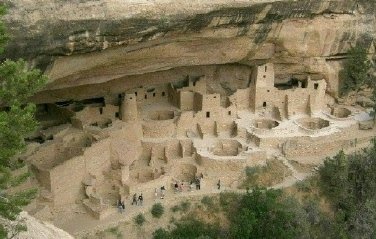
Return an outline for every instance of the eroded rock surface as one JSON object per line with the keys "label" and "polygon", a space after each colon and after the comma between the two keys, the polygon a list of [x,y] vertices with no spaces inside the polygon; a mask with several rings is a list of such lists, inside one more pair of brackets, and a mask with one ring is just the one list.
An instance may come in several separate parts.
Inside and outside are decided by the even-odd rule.
{"label": "eroded rock surface", "polygon": [[14,39],[7,49],[7,57],[24,57],[40,68],[45,69],[52,82],[36,99],[44,102],[93,97],[104,93],[100,91],[117,91],[108,86],[111,81],[115,81],[127,88],[135,87],[130,82],[137,81],[137,76],[148,74],[169,74],[182,67],[195,69],[199,66],[214,66],[232,64],[252,65],[267,62],[274,62],[277,74],[276,78],[281,81],[307,74],[316,79],[326,78],[328,82],[328,91],[334,93],[338,91],[338,70],[348,48],[359,42],[369,49],[370,53],[374,53],[375,23],[375,2],[350,0],[336,1],[317,0],[285,1],[226,1],[222,0],[210,1],[148,1],[144,0],[112,1],[49,1],[39,4],[25,0],[7,1],[10,8],[6,19]]}

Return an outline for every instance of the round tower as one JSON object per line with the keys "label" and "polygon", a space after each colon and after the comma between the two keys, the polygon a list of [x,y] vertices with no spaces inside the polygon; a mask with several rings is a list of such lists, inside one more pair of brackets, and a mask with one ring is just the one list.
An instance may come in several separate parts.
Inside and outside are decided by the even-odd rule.
{"label": "round tower", "polygon": [[121,117],[122,121],[128,122],[129,121],[133,121],[137,119],[138,117],[138,113],[136,95],[134,94],[125,94],[122,100],[121,105],[121,110],[120,108],[121,113]]}

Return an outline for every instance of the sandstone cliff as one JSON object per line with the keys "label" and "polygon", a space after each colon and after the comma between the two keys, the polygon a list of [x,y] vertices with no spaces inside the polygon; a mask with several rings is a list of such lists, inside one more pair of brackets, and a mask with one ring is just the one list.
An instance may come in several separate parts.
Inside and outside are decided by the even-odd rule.
{"label": "sandstone cliff", "polygon": [[363,44],[373,54],[375,49],[374,41],[376,34],[375,6],[376,1],[356,0],[299,0],[295,1],[237,0],[233,1],[219,0],[204,1],[164,0],[73,0],[69,1],[57,0],[44,0],[38,2],[27,0],[12,0],[7,2],[9,10],[6,20],[14,39],[7,49],[7,58],[24,57],[34,65],[44,70],[51,77],[51,84],[35,99],[46,102],[98,96],[107,92],[116,92],[114,85],[136,82],[143,78],[174,71],[194,71],[199,67],[233,64],[248,65],[265,62],[275,62],[278,81],[309,74],[314,78],[326,78],[329,84],[329,91],[335,94],[338,88],[338,70],[348,48],[357,43]]}

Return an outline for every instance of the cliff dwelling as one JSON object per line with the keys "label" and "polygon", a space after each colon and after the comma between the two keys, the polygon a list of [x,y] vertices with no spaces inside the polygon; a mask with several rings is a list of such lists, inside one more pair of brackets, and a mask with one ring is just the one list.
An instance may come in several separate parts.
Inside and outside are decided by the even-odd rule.
{"label": "cliff dwelling", "polygon": [[[215,226],[223,238],[243,238],[232,234],[234,230],[255,222],[251,228],[270,228],[270,218],[284,214],[297,220],[288,224],[292,228],[311,235],[296,238],[318,237],[317,232],[325,234],[329,225],[338,237],[338,228],[366,237],[362,230],[371,228],[368,212],[376,191],[372,189],[372,196],[357,200],[350,193],[347,201],[340,192],[339,202],[358,201],[363,203],[347,207],[346,220],[336,220],[344,213],[328,192],[319,196],[321,165],[342,150],[347,155],[365,151],[375,137],[376,61],[376,1],[364,0],[149,0],[47,0],[40,4],[27,0],[5,0],[0,3],[0,61],[24,59],[25,67],[46,76],[45,83],[29,92],[36,85],[22,82],[38,83],[34,75],[27,77],[20,70],[13,74],[22,76],[18,90],[23,101],[13,103],[21,108],[29,102],[36,105],[37,130],[30,135],[1,124],[6,154],[12,151],[6,147],[13,142],[9,135],[13,132],[26,146],[25,152],[10,159],[26,165],[14,171],[14,177],[24,177],[25,182],[14,188],[12,182],[0,187],[0,203],[5,202],[3,188],[9,189],[10,194],[35,188],[37,196],[23,210],[36,219],[48,222],[78,238],[154,238],[154,232],[173,232],[186,215],[193,215],[208,227]],[[290,210],[291,200],[284,204],[277,198],[277,205],[285,205],[261,224],[250,213],[236,220],[234,211],[221,204],[222,195],[237,194],[238,203],[255,191],[256,186],[282,190],[298,202]],[[343,174],[331,173],[333,169],[328,170],[328,175],[350,175],[343,192],[358,193],[358,181],[364,182],[364,189],[370,189],[367,177],[376,177],[355,163],[356,170],[343,170]],[[2,94],[0,98],[0,113],[6,113],[8,125],[17,126],[11,105],[2,99],[9,96]],[[2,68],[0,72],[0,91],[10,86],[9,94],[14,95],[13,84],[3,83],[19,79]],[[162,218],[155,218],[151,210],[157,204],[164,210]],[[143,195],[143,206],[132,204],[134,194]],[[249,209],[239,203],[236,212],[250,212],[255,203],[249,203]],[[146,222],[142,227],[135,220],[140,214]],[[321,220],[311,220],[312,211]],[[21,113],[19,119],[34,117]],[[0,238],[3,229],[0,215]],[[43,239],[42,230],[36,238]],[[60,235],[49,238],[66,238]]]}
{"label": "cliff dwelling", "polygon": [[[229,91],[218,90],[213,82],[219,83],[212,75],[182,76],[175,81],[168,83],[154,83],[127,89],[120,93],[116,92],[89,99],[45,104],[38,105],[38,117],[42,123],[42,127],[38,134],[28,139],[36,148],[28,158],[41,188],[43,192],[38,200],[40,210],[34,213],[46,218],[52,212],[74,204],[80,204],[95,218],[101,220],[113,214],[113,205],[117,198],[129,199],[133,194],[141,192],[146,195],[151,195],[162,186],[172,189],[175,182],[191,184],[199,174],[203,174],[202,187],[209,187],[219,178],[224,186],[236,189],[239,185],[239,178],[245,167],[265,164],[266,160],[275,157],[284,157],[301,162],[318,160],[341,149],[352,147],[356,143],[368,142],[374,135],[373,130],[366,130],[358,125],[362,122],[368,120],[366,112],[354,107],[338,105],[330,95],[326,94],[326,79],[312,80],[308,77],[302,80],[294,80],[281,84],[275,84],[274,64],[269,63],[256,66],[247,70],[249,77],[244,77],[248,82],[237,89]],[[304,157],[300,156],[304,150]]]}

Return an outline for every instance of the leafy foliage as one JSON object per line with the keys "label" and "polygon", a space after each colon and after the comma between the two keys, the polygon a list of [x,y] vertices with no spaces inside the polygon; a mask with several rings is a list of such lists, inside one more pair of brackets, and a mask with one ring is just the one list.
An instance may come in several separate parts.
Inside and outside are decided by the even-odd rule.
{"label": "leafy foliage", "polygon": [[171,209],[172,212],[176,212],[179,211],[183,212],[187,212],[191,205],[192,204],[188,201],[184,201],[182,202],[178,205],[173,206]]}
{"label": "leafy foliage", "polygon": [[345,155],[342,151],[334,157],[326,159],[323,166],[319,169],[320,179],[320,187],[324,194],[331,200],[336,216],[336,220],[339,226],[339,232],[347,237],[356,238],[374,238],[376,230],[376,143],[375,139],[371,148],[365,150],[361,153]]}
{"label": "leafy foliage", "polygon": [[[6,32],[6,28],[2,21],[0,21],[0,54],[2,54],[4,50],[4,45],[5,45],[9,38],[8,34]],[[5,15],[6,11],[6,7],[0,4],[0,17],[4,15]]]}
{"label": "leafy foliage", "polygon": [[340,77],[342,82],[340,90],[341,94],[345,94],[352,90],[358,90],[362,85],[370,83],[370,78],[369,71],[371,67],[370,62],[367,57],[367,53],[366,49],[358,45],[353,47],[347,52],[349,58],[345,61],[343,70],[340,73]]}
{"label": "leafy foliage", "polygon": [[141,214],[138,214],[138,215],[134,217],[134,222],[137,224],[135,225],[142,226],[146,221],[146,220],[143,214],[139,213]]}
{"label": "leafy foliage", "polygon": [[253,191],[243,196],[234,212],[230,212],[228,213],[231,224],[230,230],[231,238],[297,238],[304,230],[304,226],[299,222],[297,212],[290,209],[294,208],[294,203],[282,198],[282,191],[278,190],[266,190],[256,187]]}
{"label": "leafy foliage", "polygon": [[164,213],[164,208],[162,204],[161,203],[157,203],[153,205],[151,211],[152,216],[156,218],[160,218]]}
{"label": "leafy foliage", "polygon": [[161,228],[157,230],[153,233],[153,238],[156,239],[182,239],[182,238],[186,239],[209,238],[218,238],[220,233],[218,225],[214,225],[205,223],[196,219],[189,217],[190,218],[185,218],[179,222],[175,222],[175,228],[169,232],[169,231]]}
{"label": "leafy foliage", "polygon": [[[29,70],[25,61],[21,60],[15,61],[6,60],[0,63],[0,107],[3,107],[0,113],[0,217],[4,219],[0,224],[0,235],[4,238],[6,234],[11,237],[15,236],[18,232],[27,229],[22,222],[16,223],[10,223],[10,221],[17,221],[23,206],[27,205],[34,197],[36,193],[36,189],[24,190],[19,192],[15,190],[10,191],[10,188],[16,187],[22,183],[29,177],[30,173],[26,172],[16,175],[15,176],[13,171],[24,166],[23,162],[16,160],[15,156],[20,153],[25,149],[25,145],[24,138],[35,130],[37,126],[34,116],[36,108],[34,104],[28,102],[29,98],[43,87],[47,79],[39,70]],[[9,37],[6,33],[5,25],[0,20],[0,53],[3,52],[5,44]],[[5,14],[5,7],[0,5],[0,17]]]}

